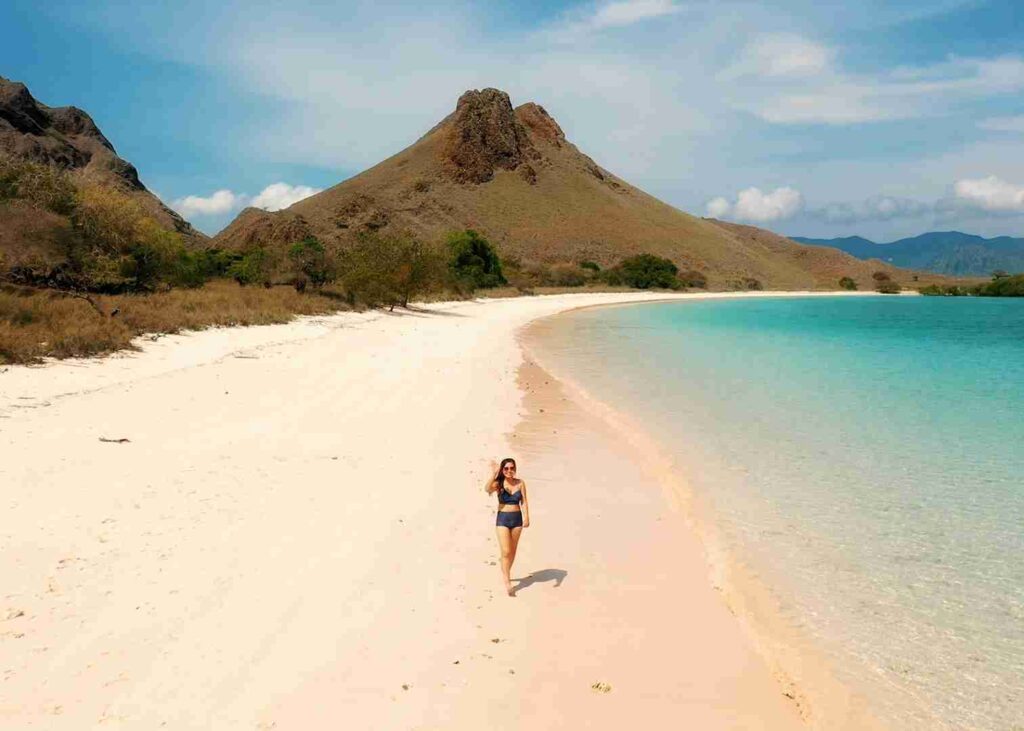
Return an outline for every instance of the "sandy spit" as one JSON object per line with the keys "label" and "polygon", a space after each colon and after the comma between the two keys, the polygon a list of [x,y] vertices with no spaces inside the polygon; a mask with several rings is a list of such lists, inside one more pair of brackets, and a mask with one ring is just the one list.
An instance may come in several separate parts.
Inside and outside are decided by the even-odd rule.
{"label": "sandy spit", "polygon": [[[580,420],[564,448],[574,461],[601,454],[600,470],[638,485],[624,505],[621,494],[560,491],[569,474],[547,450],[553,440],[524,442],[532,401],[516,331],[534,319],[576,307],[655,299],[634,293],[566,295],[442,304],[404,313],[341,314],[270,327],[221,329],[141,341],[142,352],[0,371],[0,728],[334,729],[620,728],[633,717],[645,728],[800,728],[799,712],[709,585],[693,535],[651,526],[669,508],[658,487],[643,483],[626,453],[612,448],[599,426]],[[513,573],[523,586],[514,600],[502,595],[496,560],[492,503],[481,490],[488,463],[518,447],[524,452],[523,476],[530,480],[529,455],[538,456],[533,517]]]}

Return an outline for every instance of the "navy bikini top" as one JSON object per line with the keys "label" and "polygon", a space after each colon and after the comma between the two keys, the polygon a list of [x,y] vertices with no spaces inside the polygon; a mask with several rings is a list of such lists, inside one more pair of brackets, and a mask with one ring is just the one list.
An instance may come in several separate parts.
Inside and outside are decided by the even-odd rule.
{"label": "navy bikini top", "polygon": [[510,493],[504,488],[499,488],[498,493],[498,500],[500,504],[512,504],[519,505],[522,501],[522,495],[521,488],[514,493]]}

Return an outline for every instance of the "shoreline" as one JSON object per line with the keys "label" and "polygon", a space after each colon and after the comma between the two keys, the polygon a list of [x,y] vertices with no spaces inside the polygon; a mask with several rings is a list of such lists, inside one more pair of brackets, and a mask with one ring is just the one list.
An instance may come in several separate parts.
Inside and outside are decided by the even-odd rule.
{"label": "shoreline", "polygon": [[[579,384],[568,371],[553,368],[543,360],[543,336],[536,333],[539,318],[520,330],[520,341],[527,355],[528,364],[557,384],[557,390],[567,396],[578,410],[602,422],[631,450],[651,482],[660,488],[666,502],[679,519],[679,529],[693,533],[699,544],[708,583],[714,588],[762,659],[766,662],[781,691],[794,705],[809,728],[834,729],[870,729],[878,731],[887,727],[872,713],[869,700],[864,694],[839,680],[821,648],[816,647],[782,611],[778,597],[771,585],[746,567],[744,557],[729,548],[721,536],[714,509],[694,491],[687,478],[688,468],[670,455],[670,450],[633,417],[608,404]],[[538,414],[533,417],[542,430],[545,417]]]}
{"label": "shoreline", "polygon": [[[207,330],[142,343],[142,352],[0,371],[0,437],[6,452],[0,471],[8,520],[0,536],[0,644],[6,693],[0,716],[7,723],[72,729],[104,723],[134,727],[332,728],[343,713],[360,728],[476,728],[499,717],[512,729],[528,716],[543,726],[589,718],[596,728],[648,706],[664,667],[644,662],[644,653],[664,650],[629,619],[648,605],[621,604],[622,618],[602,614],[619,599],[621,586],[580,583],[574,570],[555,593],[545,564],[582,555],[564,526],[597,524],[566,502],[553,530],[541,527],[545,500],[536,500],[533,527],[514,572],[534,578],[510,604],[500,594],[491,503],[480,488],[489,460],[507,452],[529,396],[516,380],[523,357],[515,332],[531,321],[581,306],[702,297],[641,293],[565,295],[439,304],[406,313],[345,313],[272,326]],[[717,641],[748,683],[717,697],[718,706],[661,684],[655,699],[676,723],[714,707],[727,713],[710,726],[735,727],[736,712],[765,729],[793,727],[792,709],[723,605]],[[574,671],[594,658],[595,649],[632,668],[604,695]],[[569,607],[599,618],[616,643],[601,645],[587,634],[568,647],[562,639],[579,624]],[[626,561],[618,578],[645,577],[653,600],[670,567],[657,575]],[[683,648],[675,663],[697,680],[708,672]],[[664,502],[661,495],[647,495],[636,514],[637,526]],[[520,703],[526,690],[551,693],[548,705]],[[715,599],[702,568],[702,583],[692,591]],[[702,555],[682,552],[690,567],[705,567]],[[684,541],[677,531],[662,531],[664,542]],[[625,457],[616,469],[636,469]]]}

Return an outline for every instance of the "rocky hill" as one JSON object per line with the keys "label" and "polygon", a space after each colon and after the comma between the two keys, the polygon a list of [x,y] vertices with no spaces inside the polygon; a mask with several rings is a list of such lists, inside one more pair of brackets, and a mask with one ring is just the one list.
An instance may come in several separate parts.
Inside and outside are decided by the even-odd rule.
{"label": "rocky hill", "polygon": [[910,275],[878,262],[869,264],[832,249],[804,246],[762,230],[694,217],[654,198],[606,170],[568,141],[560,126],[541,105],[530,102],[514,108],[507,94],[497,89],[469,90],[460,97],[454,111],[408,148],[360,174],[275,214],[249,208],[213,239],[213,245],[231,249],[284,245],[311,234],[329,246],[342,247],[361,231],[404,232],[435,240],[455,229],[476,228],[497,246],[502,256],[547,263],[593,260],[605,267],[635,253],[648,252],[672,259],[681,269],[698,269],[708,276],[711,286],[723,287],[747,277],[758,279],[768,288],[835,288],[838,276],[851,276],[866,287],[877,269],[892,271],[896,279],[909,281]]}
{"label": "rocky hill", "polygon": [[[207,237],[196,230],[180,216],[165,205],[142,184],[136,169],[131,163],[118,156],[113,146],[86,112],[76,107],[49,107],[37,101],[24,84],[0,77],[0,155],[9,160],[39,163],[67,172],[77,181],[118,190],[133,199],[163,228],[181,233],[186,241],[198,245],[206,244]],[[69,225],[67,219],[55,213],[0,201],[0,251],[20,253],[24,250],[45,253],[66,231]]]}

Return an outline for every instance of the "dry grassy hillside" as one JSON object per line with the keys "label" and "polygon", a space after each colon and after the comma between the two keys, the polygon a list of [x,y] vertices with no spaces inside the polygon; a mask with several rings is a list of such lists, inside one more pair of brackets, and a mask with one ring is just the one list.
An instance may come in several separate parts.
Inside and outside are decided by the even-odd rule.
{"label": "dry grassy hillside", "polygon": [[885,272],[894,280],[905,284],[912,283],[916,286],[932,283],[949,283],[949,278],[930,272],[922,272],[902,269],[877,259],[863,260],[855,258],[836,248],[798,244],[787,238],[760,228],[710,219],[703,219],[720,228],[755,255],[768,260],[788,263],[786,269],[792,274],[794,265],[800,273],[793,281],[793,288],[815,288],[834,289],[838,280],[845,276],[855,279],[861,289],[873,289],[875,285],[873,274],[880,271]]}
{"label": "dry grassy hillside", "polygon": [[713,287],[725,287],[745,277],[757,278],[768,288],[834,288],[839,277],[848,275],[867,287],[872,270],[887,269],[899,281],[910,281],[910,275],[883,265],[867,264],[835,250],[803,246],[764,231],[693,217],[648,195],[598,165],[565,139],[562,130],[543,108],[530,102],[513,109],[506,93],[493,89],[463,93],[455,111],[410,147],[362,173],[276,214],[249,209],[213,239],[214,245],[235,249],[288,243],[312,234],[329,246],[342,247],[361,231],[405,231],[434,240],[455,229],[474,228],[496,244],[502,256],[547,263],[593,260],[605,267],[633,254],[647,252],[670,258],[681,268],[704,271]]}
{"label": "dry grassy hillside", "polygon": [[[143,185],[134,166],[117,155],[113,146],[86,112],[75,107],[49,107],[37,101],[23,84],[0,77],[0,155],[9,160],[40,163],[70,174],[77,183],[114,189],[131,198],[163,228],[179,232],[188,243],[203,244],[208,238],[165,205]],[[67,220],[43,215],[44,221],[36,221],[18,205],[0,201],[0,246],[13,251],[15,238],[23,246],[31,245],[45,255],[68,225]]]}

